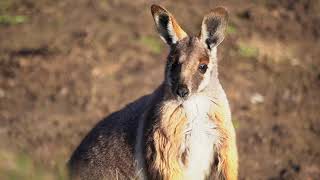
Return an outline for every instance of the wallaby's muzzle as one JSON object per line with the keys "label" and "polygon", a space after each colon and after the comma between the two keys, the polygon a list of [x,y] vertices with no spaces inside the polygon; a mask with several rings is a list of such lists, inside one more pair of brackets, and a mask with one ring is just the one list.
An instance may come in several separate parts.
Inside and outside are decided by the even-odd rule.
{"label": "wallaby's muzzle", "polygon": [[185,85],[178,85],[176,92],[177,95],[182,98],[186,98],[189,94],[189,90],[187,86]]}

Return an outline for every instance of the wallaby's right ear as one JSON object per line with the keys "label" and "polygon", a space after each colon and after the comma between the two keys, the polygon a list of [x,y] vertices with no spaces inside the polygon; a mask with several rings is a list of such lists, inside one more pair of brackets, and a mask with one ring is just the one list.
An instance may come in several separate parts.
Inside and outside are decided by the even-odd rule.
{"label": "wallaby's right ear", "polygon": [[161,38],[169,45],[175,44],[180,40],[187,36],[187,35],[178,24],[174,17],[165,9],[163,7],[156,5],[152,5],[151,8],[151,12],[153,16],[157,30],[160,35]]}

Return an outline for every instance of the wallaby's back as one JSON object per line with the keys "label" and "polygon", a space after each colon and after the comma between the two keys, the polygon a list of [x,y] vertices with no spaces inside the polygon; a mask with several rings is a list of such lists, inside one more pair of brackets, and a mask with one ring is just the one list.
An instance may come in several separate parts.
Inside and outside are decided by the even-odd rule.
{"label": "wallaby's back", "polygon": [[129,104],[122,109],[112,114],[98,123],[84,139],[74,152],[69,162],[70,176],[74,179],[124,179],[128,177],[135,178],[135,172],[134,149],[136,141],[136,134],[140,117],[146,108],[151,95],[147,96],[144,96]]}

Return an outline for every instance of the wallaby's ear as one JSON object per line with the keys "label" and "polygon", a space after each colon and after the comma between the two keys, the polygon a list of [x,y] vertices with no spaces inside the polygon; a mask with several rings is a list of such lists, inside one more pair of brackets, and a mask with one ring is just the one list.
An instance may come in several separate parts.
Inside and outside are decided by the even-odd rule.
{"label": "wallaby's ear", "polygon": [[200,38],[205,44],[209,50],[217,46],[222,42],[224,38],[224,34],[227,26],[228,20],[228,13],[226,9],[222,7],[218,7],[214,9],[211,12],[205,16],[202,22],[200,37]]}
{"label": "wallaby's ear", "polygon": [[161,38],[169,45],[175,44],[180,40],[187,36],[187,35],[178,24],[174,17],[165,9],[163,7],[156,5],[152,5],[151,8],[151,12],[153,16],[157,30],[160,35]]}

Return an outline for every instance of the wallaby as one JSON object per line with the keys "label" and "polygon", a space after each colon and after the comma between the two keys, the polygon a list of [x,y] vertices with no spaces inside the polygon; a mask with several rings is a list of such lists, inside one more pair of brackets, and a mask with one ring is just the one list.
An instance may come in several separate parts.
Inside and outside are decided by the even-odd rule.
{"label": "wallaby", "polygon": [[163,7],[156,5],[152,5],[151,10],[157,30],[161,38],[171,47],[166,64],[164,81],[153,93],[140,98],[98,123],[84,139],[73,154],[69,162],[70,172],[72,179],[150,179],[177,180],[191,179],[195,180],[208,179],[217,179],[236,180],[238,175],[238,161],[235,130],[232,123],[230,110],[227,98],[218,78],[217,63],[217,47],[223,40],[228,18],[228,13],[224,7],[217,7],[203,18],[200,35],[194,36],[188,36],[178,24],[174,17]]}

